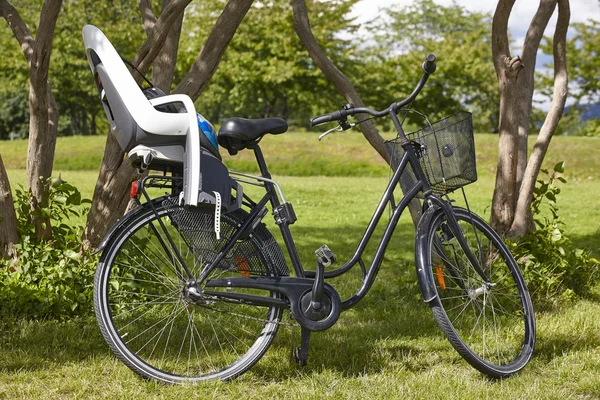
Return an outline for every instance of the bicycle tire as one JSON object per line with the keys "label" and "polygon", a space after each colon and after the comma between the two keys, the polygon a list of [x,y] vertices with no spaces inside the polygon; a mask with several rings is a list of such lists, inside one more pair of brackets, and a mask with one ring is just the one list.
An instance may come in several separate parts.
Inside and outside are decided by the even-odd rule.
{"label": "bicycle tire", "polygon": [[[467,243],[489,279],[484,280],[475,270],[468,260],[464,250],[452,233],[443,209],[431,208],[426,211],[418,228],[427,230],[419,232],[416,247],[417,254],[426,253],[425,264],[417,267],[424,268],[434,286],[436,295],[429,303],[437,323],[456,351],[477,370],[493,378],[504,378],[516,373],[526,365],[532,356],[535,344],[535,321],[532,303],[526,284],[514,258],[500,236],[480,217],[463,208],[452,208]],[[418,262],[424,258],[416,257]]]}
{"label": "bicycle tire", "polygon": [[[173,252],[161,243],[157,234],[163,235],[163,244],[167,243],[157,219],[162,220],[185,261],[191,265],[196,279],[202,265],[213,260],[219,245],[237,229],[249,214],[241,210],[221,215],[221,240],[216,239],[214,232],[202,232],[189,247],[190,239],[183,234],[182,220],[175,221],[174,212],[189,217],[190,211],[175,205],[175,199],[166,197],[153,201],[156,215],[148,203],[114,234],[101,256],[95,277],[94,294],[95,313],[103,336],[116,357],[132,370],[144,378],[166,383],[181,383],[215,379],[226,380],[235,378],[249,369],[263,356],[275,338],[282,315],[282,309],[275,307],[260,307],[216,300],[190,304],[183,295],[184,280],[179,279],[171,257]],[[286,264],[281,250],[264,224],[259,224],[248,238],[238,241],[233,249],[211,273],[215,276],[248,276],[255,273],[249,265],[263,264],[265,275],[280,276]],[[214,214],[196,214],[190,216],[210,226],[214,227]],[[279,294],[266,291],[246,290],[251,293],[280,298]],[[246,257],[242,263],[232,262],[236,257]]]}

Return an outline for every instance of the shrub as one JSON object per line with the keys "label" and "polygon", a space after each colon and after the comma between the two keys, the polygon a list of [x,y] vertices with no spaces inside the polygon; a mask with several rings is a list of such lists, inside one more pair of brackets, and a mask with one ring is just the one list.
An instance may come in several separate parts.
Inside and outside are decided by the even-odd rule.
{"label": "shrub", "polygon": [[28,201],[30,193],[21,187],[16,190],[15,204],[21,241],[17,246],[18,262],[4,260],[0,260],[0,302],[3,306],[0,312],[27,317],[46,317],[62,319],[66,317],[88,313],[91,309],[93,288],[95,257],[81,250],[82,218],[86,211],[89,200],[82,199],[79,190],[59,178],[50,179],[49,206],[38,211],[50,217],[52,228],[52,240],[36,242],[33,225],[30,219],[32,210]]}
{"label": "shrub", "polygon": [[542,169],[541,173],[545,175],[547,179],[537,181],[532,207],[536,229],[524,237],[520,238],[509,243],[514,256],[519,264],[532,295],[539,300],[564,300],[571,299],[576,295],[583,295],[588,292],[600,267],[600,262],[589,255],[586,251],[577,248],[565,234],[564,225],[558,214],[557,198],[560,193],[560,188],[556,185],[557,181],[567,183],[561,175],[564,171],[564,161],[555,165],[552,172]]}

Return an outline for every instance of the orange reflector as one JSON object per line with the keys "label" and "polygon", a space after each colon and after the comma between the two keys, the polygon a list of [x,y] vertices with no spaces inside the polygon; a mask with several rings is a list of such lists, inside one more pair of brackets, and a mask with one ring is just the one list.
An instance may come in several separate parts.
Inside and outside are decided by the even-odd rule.
{"label": "orange reflector", "polygon": [[234,256],[234,261],[237,268],[241,275],[245,277],[249,277],[250,275],[250,267],[246,259],[242,256]]}
{"label": "orange reflector", "polygon": [[446,288],[445,279],[443,274],[443,270],[441,266],[436,266],[435,270],[436,272],[436,277],[439,285],[444,291]]}
{"label": "orange reflector", "polygon": [[130,194],[130,198],[133,198],[137,196],[139,187],[139,182],[137,181],[133,181],[131,185]]}

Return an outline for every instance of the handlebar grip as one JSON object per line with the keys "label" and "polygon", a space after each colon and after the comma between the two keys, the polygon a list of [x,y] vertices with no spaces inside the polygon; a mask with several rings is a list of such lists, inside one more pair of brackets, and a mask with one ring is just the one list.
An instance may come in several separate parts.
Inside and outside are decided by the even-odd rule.
{"label": "handlebar grip", "polygon": [[325,123],[337,120],[341,120],[343,116],[341,111],[338,110],[333,112],[315,117],[310,120],[310,126],[313,127]]}
{"label": "handlebar grip", "polygon": [[432,74],[435,72],[436,68],[436,56],[432,53],[427,56],[427,57],[424,63],[422,64],[422,68],[424,72],[428,74]]}

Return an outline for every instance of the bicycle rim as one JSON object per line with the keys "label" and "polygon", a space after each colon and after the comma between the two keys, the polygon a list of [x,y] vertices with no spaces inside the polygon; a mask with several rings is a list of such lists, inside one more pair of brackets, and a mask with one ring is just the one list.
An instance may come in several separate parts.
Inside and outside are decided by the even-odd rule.
{"label": "bicycle rim", "polygon": [[[193,219],[206,219],[205,232],[196,230],[194,239],[190,241],[172,218],[173,210],[158,206],[158,219],[150,209],[124,227],[104,252],[97,272],[95,290],[95,308],[102,332],[110,347],[120,360],[143,377],[170,383],[211,379],[230,379],[246,371],[261,357],[274,339],[282,313],[281,309],[273,307],[260,307],[221,301],[213,297],[192,303],[184,294],[187,278],[177,266],[176,257],[158,221],[160,218],[178,250],[194,277],[198,277],[202,269],[213,260],[224,242],[239,224],[239,218],[225,214],[221,221],[222,238],[217,240],[212,230],[214,214],[196,214]],[[260,262],[269,273],[274,274],[268,255],[263,254],[264,247],[258,234],[238,244],[211,273],[208,279],[232,276],[250,276],[252,267]],[[279,296],[265,291],[251,290],[235,290],[239,292],[275,297]]]}

